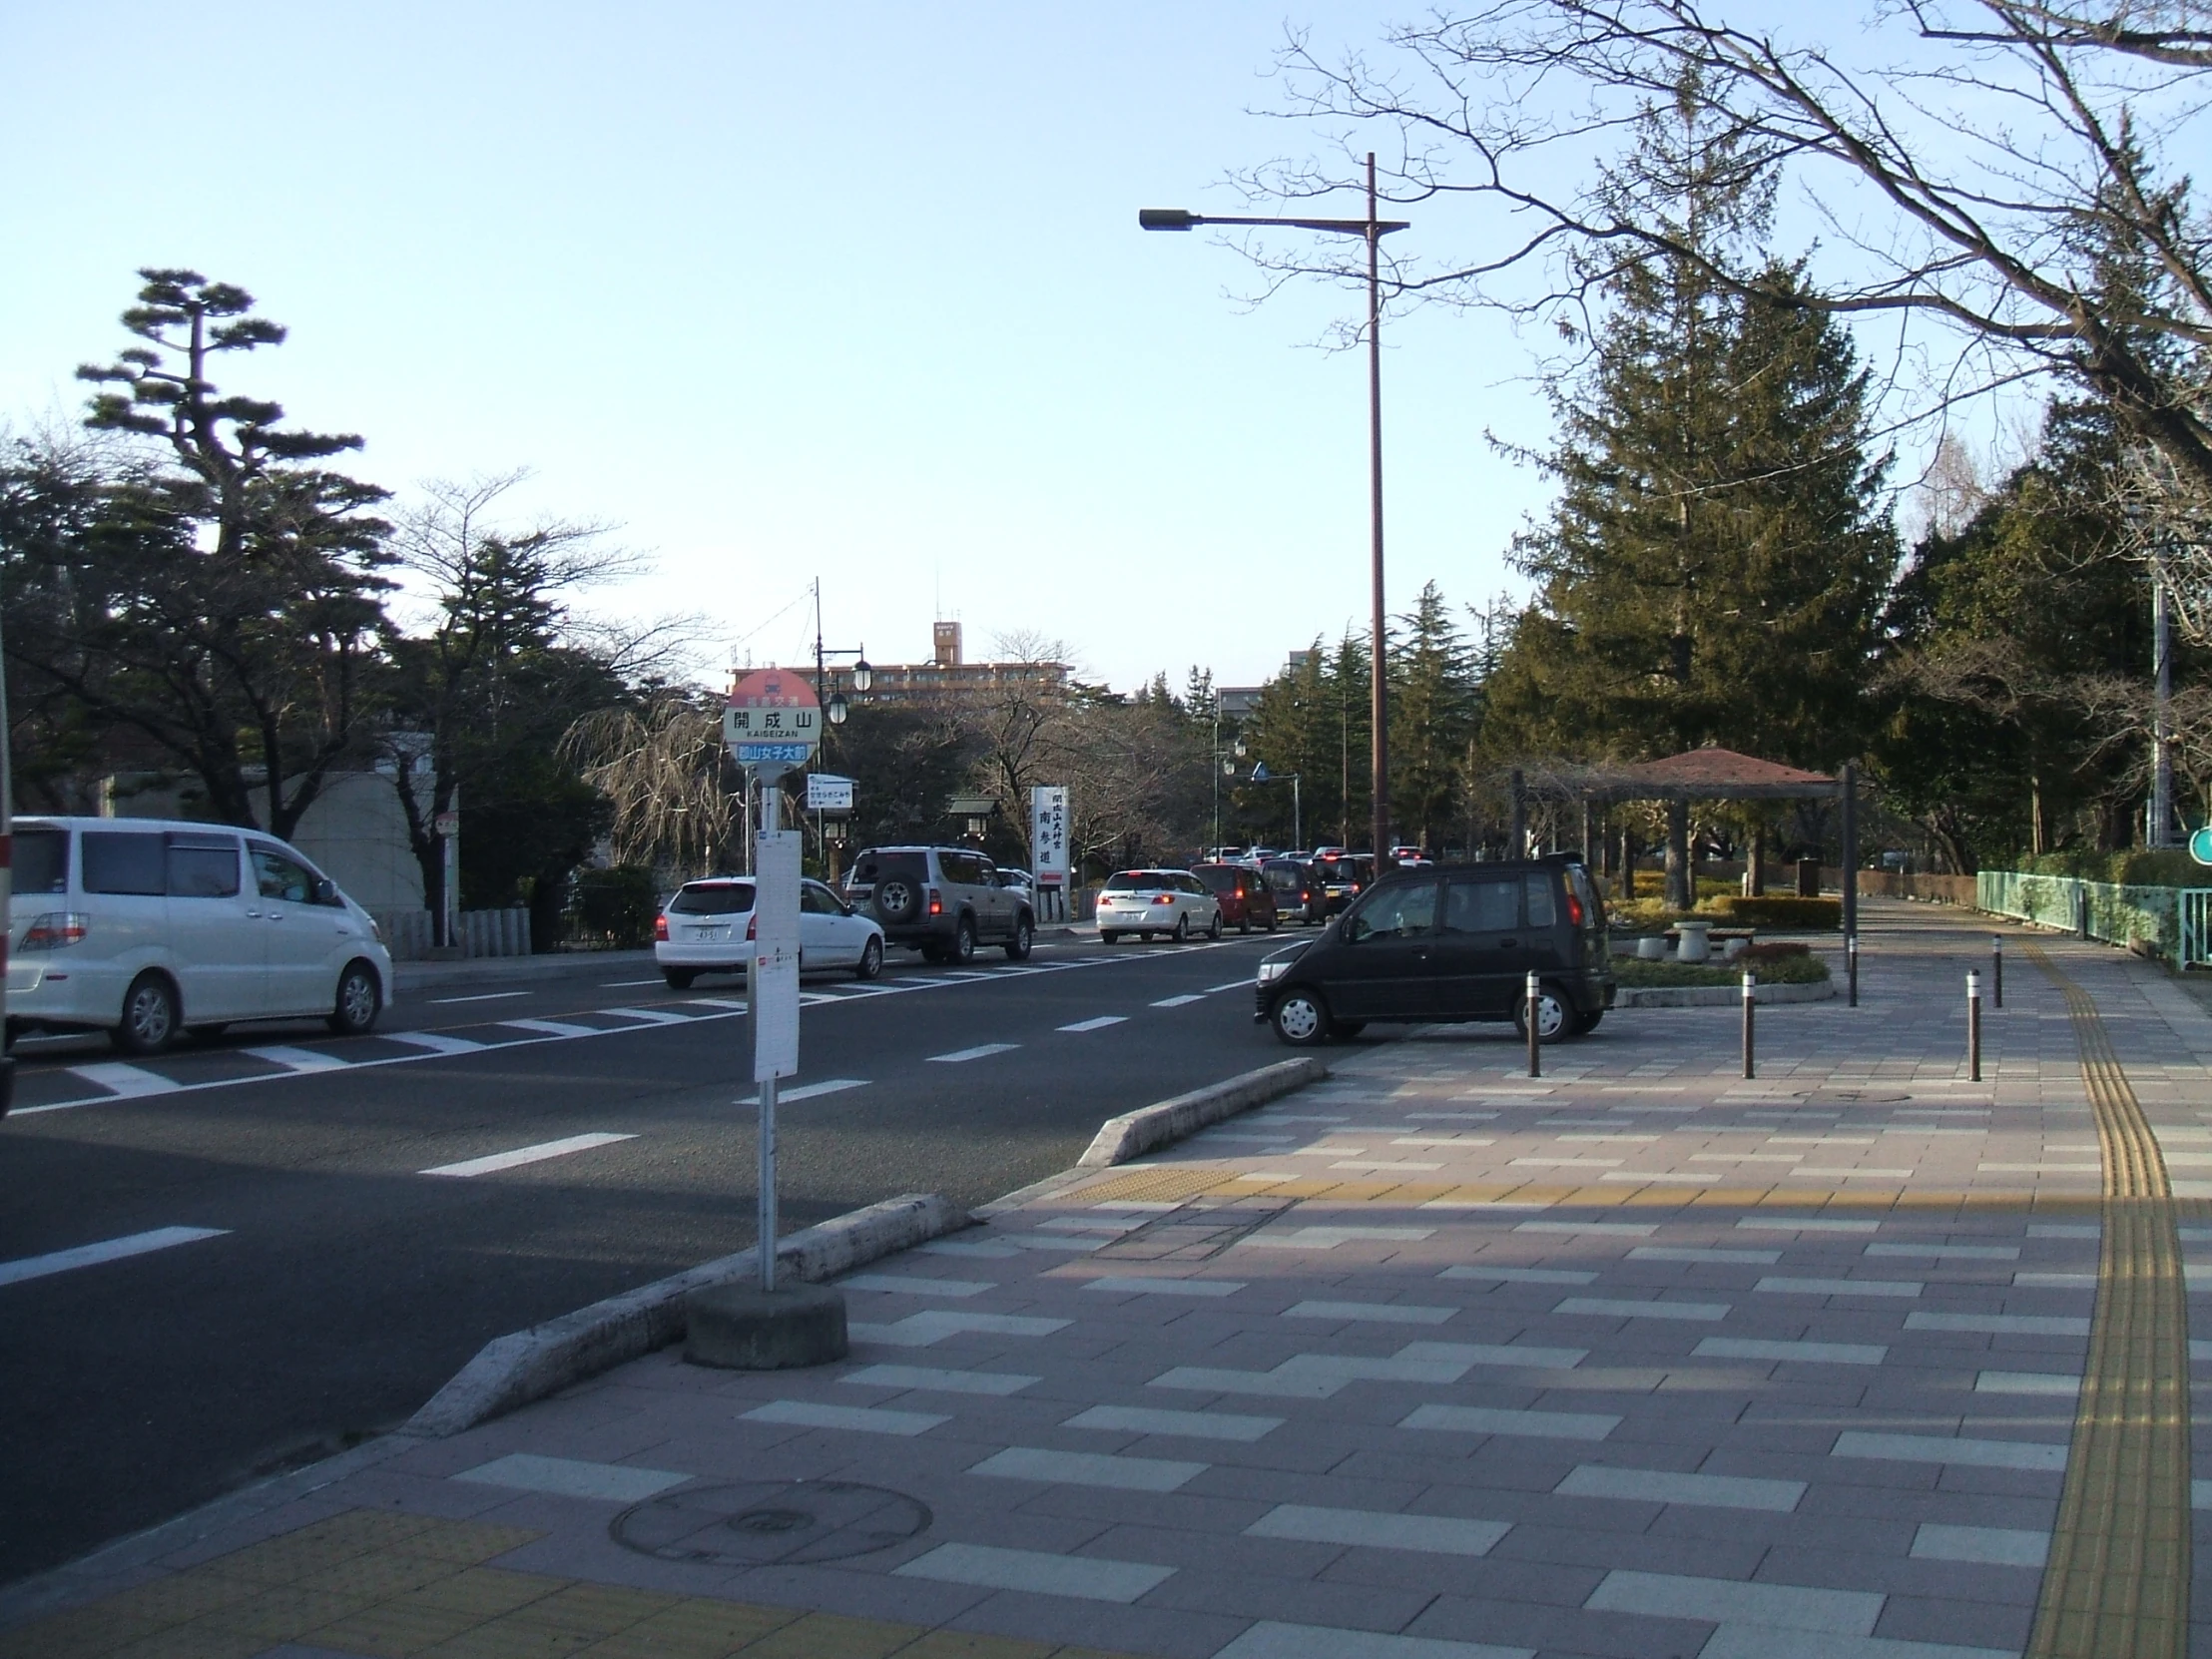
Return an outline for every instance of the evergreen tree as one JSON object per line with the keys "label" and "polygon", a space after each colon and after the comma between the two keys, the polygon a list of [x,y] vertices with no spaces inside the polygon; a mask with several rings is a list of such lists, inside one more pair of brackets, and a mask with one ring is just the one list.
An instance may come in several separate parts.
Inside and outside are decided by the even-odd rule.
{"label": "evergreen tree", "polygon": [[1474,725],[1479,695],[1472,657],[1436,584],[1431,580],[1422,588],[1412,611],[1398,618],[1403,630],[1391,656],[1390,766],[1391,812],[1401,834],[1428,848],[1438,847],[1452,819],[1462,780],[1466,744]]}

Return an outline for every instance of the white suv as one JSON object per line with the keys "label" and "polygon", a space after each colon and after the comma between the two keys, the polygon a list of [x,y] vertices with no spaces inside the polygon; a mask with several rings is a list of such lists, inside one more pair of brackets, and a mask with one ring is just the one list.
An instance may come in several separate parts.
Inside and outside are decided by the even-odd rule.
{"label": "white suv", "polygon": [[1106,880],[1097,900],[1095,918],[1101,942],[1113,945],[1126,933],[1149,939],[1164,933],[1180,943],[1198,930],[1215,939],[1221,936],[1223,925],[1219,899],[1197,876],[1184,869],[1141,869],[1116,872]]}
{"label": "white suv", "polygon": [[366,1034],[391,998],[392,964],[371,917],[288,844],[257,831],[201,823],[73,818],[20,818],[15,821],[7,982],[8,1031],[105,1029],[118,1049],[135,1055],[159,1051],[183,1028],[211,1036],[239,1020],[321,1016],[339,1034]]}

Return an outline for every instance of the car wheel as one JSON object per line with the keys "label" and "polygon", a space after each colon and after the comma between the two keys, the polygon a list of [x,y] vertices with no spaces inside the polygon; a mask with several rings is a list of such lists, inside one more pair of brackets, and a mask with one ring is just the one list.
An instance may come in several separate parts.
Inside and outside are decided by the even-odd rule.
{"label": "car wheel", "polygon": [[1330,1026],[1330,1034],[1333,1039],[1339,1041],[1349,1041],[1359,1036],[1366,1028],[1368,1022],[1363,1020],[1332,1020]]}
{"label": "car wheel", "polygon": [[865,981],[876,979],[881,973],[883,962],[883,949],[880,937],[870,936],[866,941],[854,969],[854,978]]}
{"label": "car wheel", "polygon": [[1213,915],[1208,927],[1208,937],[1212,939],[1218,939],[1223,936],[1224,926],[1221,912],[1217,909]]}
{"label": "car wheel", "polygon": [[949,952],[949,959],[960,964],[971,963],[975,952],[976,940],[974,924],[971,918],[963,916],[958,919]]}
{"label": "car wheel", "polygon": [[1179,916],[1172,934],[1173,941],[1179,944],[1186,943],[1190,937],[1189,920],[1187,913]]}
{"label": "car wheel", "polygon": [[[1575,1015],[1571,1005],[1554,986],[1542,984],[1536,998],[1536,1029],[1539,1042],[1548,1044],[1562,1040],[1572,1034]],[[1516,1034],[1525,1042],[1528,1032],[1527,998],[1525,994],[1515,1000],[1513,1017]]]}
{"label": "car wheel", "polygon": [[133,981],[125,996],[120,1024],[111,1032],[111,1042],[121,1052],[137,1055],[155,1054],[172,1042],[179,1024],[178,996],[171,982],[157,972],[146,972]]}
{"label": "car wheel", "polygon": [[1587,1035],[1597,1029],[1602,1020],[1605,1010],[1601,1008],[1579,1016],[1577,1023],[1572,1035],[1577,1038]]}
{"label": "car wheel", "polygon": [[1280,923],[1280,916],[1279,912],[1270,915],[1264,927],[1264,931],[1271,934],[1278,930]]}
{"label": "car wheel", "polygon": [[1248,911],[1238,924],[1238,931],[1241,936],[1249,935],[1250,929],[1250,917]]}
{"label": "car wheel", "polygon": [[683,990],[690,988],[694,983],[697,976],[693,970],[674,968],[665,968],[662,975],[670,989]]}
{"label": "car wheel", "polygon": [[338,982],[332,1012],[327,1017],[328,1028],[342,1036],[361,1036],[373,1029],[381,1009],[380,985],[374,970],[365,962],[355,961],[347,965]]}
{"label": "car wheel", "polygon": [[1029,958],[1033,941],[1033,929],[1029,918],[1023,917],[1017,919],[1014,933],[1004,946],[1005,955],[1009,960],[1019,962]]}
{"label": "car wheel", "polygon": [[1270,1023],[1279,1039],[1290,1046],[1307,1047],[1318,1046],[1327,1040],[1332,1026],[1326,1008],[1318,994],[1307,990],[1295,989],[1278,998],[1270,1012]]}
{"label": "car wheel", "polygon": [[1102,943],[1109,945],[1118,944],[1122,935],[1117,931],[1101,931],[1100,936]]}

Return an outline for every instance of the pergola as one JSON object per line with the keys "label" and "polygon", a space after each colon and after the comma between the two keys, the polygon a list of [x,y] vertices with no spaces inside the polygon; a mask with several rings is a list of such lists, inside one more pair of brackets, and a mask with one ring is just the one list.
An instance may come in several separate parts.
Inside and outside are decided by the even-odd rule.
{"label": "pergola", "polygon": [[1580,802],[1585,857],[1597,854],[1599,809],[1626,801],[1661,801],[1667,803],[1666,898],[1674,906],[1687,909],[1694,899],[1689,849],[1689,805],[1696,801],[1758,801],[1836,799],[1842,804],[1844,931],[1856,933],[1857,865],[1857,768],[1850,763],[1834,778],[1709,745],[1650,762],[1610,766],[1558,768],[1529,781],[1522,768],[1511,772],[1513,845],[1525,846],[1527,802],[1531,799]]}

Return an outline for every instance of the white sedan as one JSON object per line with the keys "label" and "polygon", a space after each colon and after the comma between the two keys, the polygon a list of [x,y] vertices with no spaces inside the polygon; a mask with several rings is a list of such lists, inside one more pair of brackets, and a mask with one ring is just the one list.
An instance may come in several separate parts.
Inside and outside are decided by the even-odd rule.
{"label": "white sedan", "polygon": [[[655,957],[670,987],[687,989],[702,972],[745,972],[748,940],[752,939],[755,885],[751,877],[715,877],[686,883],[669,901],[655,923]],[[848,970],[863,981],[879,976],[883,958],[883,931],[877,923],[857,913],[825,884],[810,878],[803,881],[801,896],[801,972]]]}
{"label": "white sedan", "polygon": [[1126,933],[1151,938],[1164,934],[1182,942],[1198,931],[1217,939],[1222,933],[1221,906],[1215,894],[1191,871],[1172,869],[1140,869],[1117,872],[1108,878],[1100,894],[1095,913],[1101,941],[1112,945]]}

